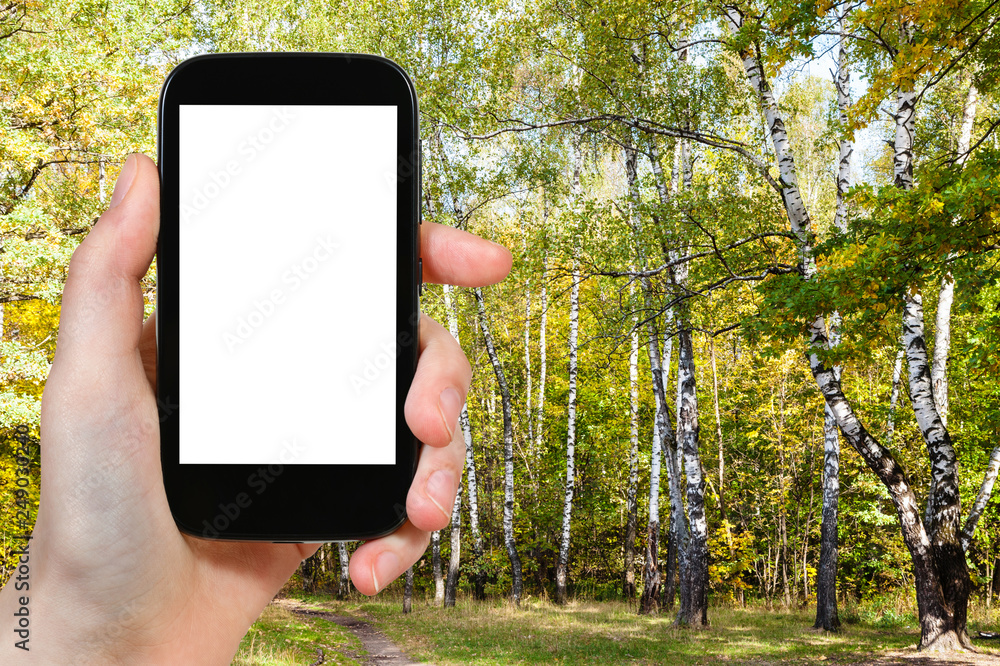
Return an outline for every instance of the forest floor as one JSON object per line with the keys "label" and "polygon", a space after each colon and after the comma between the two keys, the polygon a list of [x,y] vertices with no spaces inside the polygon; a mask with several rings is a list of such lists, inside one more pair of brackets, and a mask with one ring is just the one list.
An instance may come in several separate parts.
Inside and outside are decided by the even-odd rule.
{"label": "forest floor", "polygon": [[[283,664],[434,664],[441,666],[464,664],[658,664],[684,666],[699,664],[802,664],[819,663],[874,666],[1000,665],[1000,640],[974,640],[980,654],[930,655],[914,650],[920,634],[914,624],[890,616],[851,619],[837,635],[812,630],[813,610],[768,610],[762,607],[744,608],[711,607],[711,628],[699,630],[673,628],[671,615],[639,616],[625,603],[577,601],[561,608],[546,601],[528,600],[518,610],[503,602],[460,599],[456,608],[444,610],[423,599],[415,599],[411,614],[402,614],[401,598],[381,595],[374,600],[361,598],[339,601],[326,596],[298,596],[273,602],[246,636],[234,664],[241,666],[267,666]],[[971,614],[970,633],[1000,628],[1000,609]]]}

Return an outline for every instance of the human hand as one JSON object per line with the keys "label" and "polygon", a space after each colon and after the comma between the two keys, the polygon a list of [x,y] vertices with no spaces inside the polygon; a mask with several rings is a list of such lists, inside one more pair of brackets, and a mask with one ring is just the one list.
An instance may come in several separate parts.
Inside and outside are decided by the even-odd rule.
{"label": "human hand", "polygon": [[[22,594],[30,597],[30,653],[13,647],[13,633],[0,646],[0,663],[56,663],[229,664],[245,632],[302,561],[316,551],[318,545],[207,541],[179,533],[169,510],[162,483],[159,450],[159,422],[155,394],[155,314],[144,323],[140,283],[154,256],[159,222],[158,173],[152,160],[133,154],[123,166],[109,208],[73,255],[63,296],[58,347],[42,401],[41,450],[41,502],[30,550],[30,591],[15,591],[10,582],[0,595],[0,616],[10,619]],[[408,522],[394,534],[362,544],[351,558],[350,573],[357,589],[373,595],[407,569],[426,549],[430,531],[446,527],[461,475],[465,447],[455,426],[472,376],[468,362],[450,333],[425,315],[420,324],[420,360],[405,406],[407,424],[424,445],[407,502]],[[500,281],[511,268],[511,255],[505,248],[449,227],[425,223],[420,230],[425,280],[475,287]]]}

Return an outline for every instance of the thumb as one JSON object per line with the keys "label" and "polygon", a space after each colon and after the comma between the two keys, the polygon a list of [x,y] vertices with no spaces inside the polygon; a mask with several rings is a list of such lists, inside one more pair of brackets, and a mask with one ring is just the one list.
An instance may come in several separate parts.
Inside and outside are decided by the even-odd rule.
{"label": "thumb", "polygon": [[141,333],[143,300],[139,282],[148,269],[155,252],[159,225],[159,181],[156,165],[145,155],[135,154],[129,156],[122,168],[108,209],[73,254],[64,291],[56,362],[62,352],[72,358],[80,358],[83,352],[93,361],[104,364],[118,362],[123,353],[135,352]]}
{"label": "thumb", "polygon": [[143,535],[170,520],[164,501],[157,514],[142,513],[142,524],[135,523],[134,509],[136,498],[154,497],[160,483],[156,442],[158,425],[156,405],[138,350],[142,327],[143,301],[140,283],[155,253],[159,222],[159,186],[156,166],[147,156],[131,155],[123,166],[109,207],[73,254],[63,295],[56,355],[43,393],[41,421],[42,440],[41,459],[43,497],[37,522],[109,535],[106,543],[119,540],[122,534]]}

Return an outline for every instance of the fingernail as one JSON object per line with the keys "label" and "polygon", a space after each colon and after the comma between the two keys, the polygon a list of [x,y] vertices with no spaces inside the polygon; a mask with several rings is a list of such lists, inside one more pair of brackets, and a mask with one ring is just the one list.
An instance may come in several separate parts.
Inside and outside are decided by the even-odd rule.
{"label": "fingernail", "polygon": [[428,478],[425,488],[425,492],[428,498],[441,510],[442,514],[448,517],[451,515],[451,502],[456,485],[453,473],[448,470],[438,470]]}
{"label": "fingernail", "polygon": [[376,558],[372,566],[372,575],[376,593],[384,589],[380,581],[385,581],[386,584],[396,578],[398,574],[400,566],[400,561],[397,555],[391,551],[385,551]]}
{"label": "fingernail", "polygon": [[455,423],[457,423],[463,402],[461,397],[456,389],[450,387],[441,392],[439,399],[439,407],[444,425],[449,435],[449,439],[454,436]]}
{"label": "fingernail", "polygon": [[117,206],[126,196],[136,175],[137,169],[137,157],[132,153],[126,160],[119,174],[112,196],[109,206],[109,209]]}

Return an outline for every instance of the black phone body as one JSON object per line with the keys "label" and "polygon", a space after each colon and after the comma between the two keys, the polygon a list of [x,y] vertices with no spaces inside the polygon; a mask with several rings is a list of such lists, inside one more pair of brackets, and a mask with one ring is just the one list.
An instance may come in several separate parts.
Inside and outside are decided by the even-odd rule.
{"label": "black phone body", "polygon": [[157,260],[157,394],[160,411],[162,472],[170,509],[182,532],[213,539],[310,542],[374,538],[391,532],[405,522],[406,496],[416,468],[418,444],[405,422],[403,408],[418,356],[420,165],[417,101],[413,85],[401,68],[382,57],[352,54],[258,53],[197,56],[178,65],[165,80],[159,103],[159,163],[161,183],[161,216]]}

